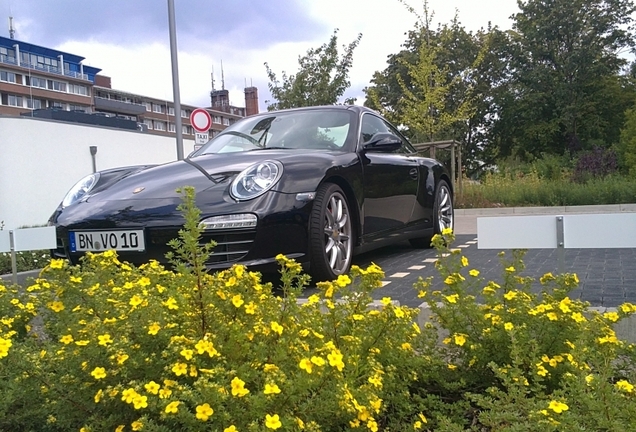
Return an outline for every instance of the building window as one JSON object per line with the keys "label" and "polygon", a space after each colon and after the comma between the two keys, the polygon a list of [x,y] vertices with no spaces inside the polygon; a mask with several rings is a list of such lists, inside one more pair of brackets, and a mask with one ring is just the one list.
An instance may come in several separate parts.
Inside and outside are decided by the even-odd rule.
{"label": "building window", "polygon": [[34,99],[28,98],[26,99],[27,103],[27,107],[31,109],[42,109],[43,103],[42,105],[42,100],[38,99]]}
{"label": "building window", "polygon": [[152,120],[146,119],[144,119],[143,122],[147,127],[148,129],[152,129],[153,128],[153,124]]}
{"label": "building window", "polygon": [[0,81],[3,81],[12,83],[16,83],[16,74],[12,72],[4,71],[0,71]]}
{"label": "building window", "polygon": [[65,92],[67,91],[67,84],[65,83],[54,80],[47,80],[47,88],[50,90]]}
{"label": "building window", "polygon": [[145,102],[142,104],[146,107],[146,111],[150,112],[152,110],[151,105],[151,103],[149,102]]}
{"label": "building window", "polygon": [[20,96],[13,95],[9,94],[8,97],[8,105],[11,106],[23,108],[23,98]]}
{"label": "building window", "polygon": [[214,116],[213,121],[216,124],[221,124],[221,117],[219,116]]}
{"label": "building window", "polygon": [[186,118],[186,111],[182,109],[181,112],[181,116],[182,118]]}
{"label": "building window", "polygon": [[32,77],[26,76],[25,77],[27,86],[42,88],[46,89],[47,88],[47,84],[46,79],[38,77],[30,76]]}
{"label": "building window", "polygon": [[63,103],[56,101],[49,101],[49,107],[54,109],[65,110],[67,105],[64,103]]}
{"label": "building window", "polygon": [[69,93],[77,94],[81,95],[88,96],[88,87],[83,85],[71,84],[69,84]]}
{"label": "building window", "polygon": [[174,107],[168,107],[168,114],[174,116],[175,112]]}
{"label": "building window", "polygon": [[170,122],[168,124],[168,131],[174,133],[176,132],[175,124]]}
{"label": "building window", "polygon": [[182,128],[182,132],[183,134],[192,135],[191,128],[190,126],[183,125]]}
{"label": "building window", "polygon": [[[165,111],[165,110],[164,106],[159,104],[154,104],[153,102],[152,106],[153,108],[153,112],[158,113],[164,113]],[[165,131],[165,128],[164,129]]]}
{"label": "building window", "polygon": [[164,131],[166,130],[166,126],[165,122],[155,121],[154,122],[154,128],[155,130]]}
{"label": "building window", "polygon": [[228,126],[230,125],[229,119],[227,118],[223,118],[223,125]]}

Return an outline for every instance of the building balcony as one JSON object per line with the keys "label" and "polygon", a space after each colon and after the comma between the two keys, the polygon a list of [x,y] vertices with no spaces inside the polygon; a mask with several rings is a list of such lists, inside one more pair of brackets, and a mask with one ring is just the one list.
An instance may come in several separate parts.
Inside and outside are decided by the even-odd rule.
{"label": "building balcony", "polygon": [[6,55],[2,54],[0,57],[0,63],[11,65],[42,72],[59,75],[65,76],[73,78],[78,79],[89,81],[89,78],[87,74],[82,74],[78,72],[67,70],[61,70],[60,68],[47,65],[33,64],[28,64],[22,63],[18,65],[17,61],[15,57],[10,57]]}
{"label": "building balcony", "polygon": [[136,116],[141,114],[146,113],[146,109],[145,105],[137,104],[118,100],[114,99],[109,99],[96,96],[94,98],[94,105],[96,110],[99,110]]}

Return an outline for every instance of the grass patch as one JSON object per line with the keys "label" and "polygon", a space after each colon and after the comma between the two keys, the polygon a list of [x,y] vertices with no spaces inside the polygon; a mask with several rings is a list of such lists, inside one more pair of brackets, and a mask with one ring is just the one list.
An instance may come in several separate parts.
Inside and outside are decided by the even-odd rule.
{"label": "grass patch", "polygon": [[592,180],[582,183],[576,183],[565,179],[557,180],[545,179],[531,173],[526,175],[509,176],[495,175],[487,175],[482,182],[464,184],[462,196],[457,195],[456,208],[512,207],[521,206],[564,206],[618,204],[636,203],[636,180],[621,176],[612,176]]}

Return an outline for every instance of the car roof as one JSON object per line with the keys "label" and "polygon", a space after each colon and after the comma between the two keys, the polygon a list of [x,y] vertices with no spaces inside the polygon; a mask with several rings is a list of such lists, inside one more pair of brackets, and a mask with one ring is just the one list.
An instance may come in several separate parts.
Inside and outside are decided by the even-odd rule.
{"label": "car roof", "polygon": [[[359,114],[359,113],[366,112],[378,114],[377,112],[369,108],[363,106],[355,105],[321,105],[317,106],[302,107],[286,109],[271,111],[272,112],[292,112],[308,110],[333,109],[353,111]],[[269,112],[262,112],[256,115],[265,115]]]}

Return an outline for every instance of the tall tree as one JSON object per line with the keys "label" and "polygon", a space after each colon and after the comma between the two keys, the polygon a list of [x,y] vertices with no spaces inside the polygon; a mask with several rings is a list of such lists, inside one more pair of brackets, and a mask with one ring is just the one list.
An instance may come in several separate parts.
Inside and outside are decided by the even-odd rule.
{"label": "tall tree", "polygon": [[491,160],[494,151],[486,151],[488,146],[489,130],[494,123],[493,90],[503,82],[506,74],[506,62],[500,59],[501,52],[505,51],[509,45],[507,35],[496,28],[483,29],[475,33],[467,32],[456,17],[449,23],[431,29],[431,13],[425,1],[423,14],[417,14],[418,19],[414,30],[408,32],[406,40],[401,51],[388,57],[387,68],[374,74],[370,86],[365,89],[367,96],[365,105],[381,112],[391,120],[406,127],[406,132],[414,141],[426,141],[452,139],[459,141],[462,145],[463,163],[470,173]]}
{"label": "tall tree", "polygon": [[[518,0],[520,11],[514,18],[514,30],[511,34],[513,54],[511,66],[512,79],[509,83],[509,95],[501,114],[499,129],[507,134],[501,137],[502,154],[522,153],[536,156],[543,152],[560,153],[579,150],[590,143],[618,139],[616,123],[609,115],[616,112],[615,107],[608,106],[607,97],[620,96],[609,105],[621,101],[619,72],[625,61],[620,55],[621,51],[632,46],[632,15],[634,8],[633,0]],[[621,114],[627,107],[618,110]]]}
{"label": "tall tree", "polygon": [[[336,29],[328,42],[317,48],[308,49],[307,54],[298,58],[299,70],[295,75],[287,75],[283,70],[281,83],[266,61],[265,66],[269,80],[268,87],[275,101],[268,104],[268,111],[305,106],[336,104],[350,84],[348,74],[353,62],[353,52],[358,45],[363,34],[359,34],[349,45],[343,46],[344,53],[340,56],[338,50],[337,35],[338,29]],[[354,104],[355,99],[345,99],[344,104]]]}

